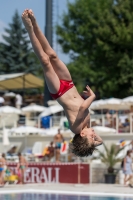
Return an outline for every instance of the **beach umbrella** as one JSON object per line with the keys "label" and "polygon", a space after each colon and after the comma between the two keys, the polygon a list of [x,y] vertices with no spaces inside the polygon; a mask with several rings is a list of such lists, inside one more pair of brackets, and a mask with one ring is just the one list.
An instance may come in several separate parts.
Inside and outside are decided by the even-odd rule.
{"label": "beach umbrella", "polygon": [[26,113],[24,114],[29,113],[33,113],[46,111],[44,110],[47,109],[46,107],[35,104],[31,104],[31,105],[24,107],[21,109],[23,113]]}
{"label": "beach umbrella", "polygon": [[94,126],[93,128],[96,133],[99,134],[106,133],[104,134],[108,133],[106,134],[111,133],[116,133],[116,129],[111,128],[102,126]]}
{"label": "beach umbrella", "polygon": [[5,101],[3,97],[0,97],[0,103],[2,103],[2,105]]}
{"label": "beach umbrella", "polygon": [[103,104],[100,106],[102,110],[103,109],[116,110],[128,110],[129,109],[129,105],[123,103],[122,99],[114,98],[108,98],[110,99],[105,99]]}
{"label": "beach umbrella", "polygon": [[124,103],[122,99],[114,98],[108,98],[110,99],[98,100],[93,102],[90,107],[92,110],[99,110],[97,109],[101,110],[105,109],[112,110],[127,110],[129,109],[129,105]]}
{"label": "beach umbrella", "polygon": [[[54,128],[46,129],[44,129],[44,134],[47,135],[53,135],[53,136],[57,134],[58,132],[59,127],[56,128],[55,126]],[[62,131],[61,132],[62,134]]]}
{"label": "beach umbrella", "polygon": [[90,109],[95,110],[101,109],[101,105],[105,104],[104,103],[104,100],[100,99],[102,100],[99,100],[93,101],[90,107]]}
{"label": "beach umbrella", "polygon": [[15,97],[17,95],[15,93],[11,92],[7,93],[5,93],[4,96],[7,97]]}
{"label": "beach umbrella", "polygon": [[101,107],[107,109],[111,109],[109,110],[113,109],[116,110],[114,109],[120,105],[122,100],[117,98],[108,98],[110,99],[106,99],[105,98],[104,103]]}
{"label": "beach umbrella", "polygon": [[43,112],[39,115],[40,118],[43,117],[51,115],[59,112],[63,111],[63,107],[62,106],[58,104],[59,105],[54,105],[49,107]]}
{"label": "beach umbrella", "polygon": [[5,114],[16,114],[20,115],[22,113],[21,110],[18,109],[14,107],[10,106],[3,106],[1,107],[0,108],[0,115]]}
{"label": "beach umbrella", "polygon": [[124,98],[121,100],[125,103],[133,104],[133,96],[129,96],[129,97]]}
{"label": "beach umbrella", "polygon": [[10,129],[9,133],[10,132],[12,134],[16,133],[14,134],[20,134],[20,135],[24,134],[27,135],[31,133],[34,134],[44,134],[44,129],[42,129],[30,126],[21,126],[19,127]]}
{"label": "beach umbrella", "polygon": [[59,105],[59,103],[55,100],[50,100],[47,102],[48,106],[57,105]]}

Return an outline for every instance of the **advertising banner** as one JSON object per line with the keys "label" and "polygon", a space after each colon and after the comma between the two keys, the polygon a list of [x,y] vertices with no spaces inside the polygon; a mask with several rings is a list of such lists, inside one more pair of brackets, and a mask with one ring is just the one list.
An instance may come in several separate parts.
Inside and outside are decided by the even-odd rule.
{"label": "advertising banner", "polygon": [[[27,183],[76,183],[74,184],[81,183],[89,183],[90,181],[90,173],[89,164],[71,163],[58,163],[60,164],[52,163],[29,163],[28,168],[25,172],[24,175],[24,182]],[[19,174],[16,168],[16,164],[14,163],[9,163],[8,166],[13,170],[14,174]]]}

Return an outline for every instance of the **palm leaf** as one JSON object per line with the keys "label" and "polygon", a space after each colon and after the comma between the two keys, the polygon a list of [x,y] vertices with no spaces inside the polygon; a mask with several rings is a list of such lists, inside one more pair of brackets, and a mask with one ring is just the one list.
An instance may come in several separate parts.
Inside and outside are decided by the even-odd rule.
{"label": "palm leaf", "polygon": [[[103,145],[105,150],[106,151],[102,152],[98,150],[99,154],[98,158],[100,157],[102,162],[106,164],[108,167],[109,168],[114,168],[115,164],[119,162],[121,162],[121,160],[122,159],[118,158],[118,155],[127,145],[121,148],[119,148],[114,144],[111,145],[109,149],[105,144],[105,142]],[[96,159],[95,157],[94,159]]]}

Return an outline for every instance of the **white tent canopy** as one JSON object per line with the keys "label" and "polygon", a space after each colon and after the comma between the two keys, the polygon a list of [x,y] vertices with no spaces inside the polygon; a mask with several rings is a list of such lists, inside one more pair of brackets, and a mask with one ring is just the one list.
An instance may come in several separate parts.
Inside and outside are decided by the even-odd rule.
{"label": "white tent canopy", "polygon": [[44,85],[44,81],[41,79],[30,73],[14,73],[16,74],[12,74],[0,75],[0,90],[11,90],[15,89],[32,88],[38,88],[43,86]]}

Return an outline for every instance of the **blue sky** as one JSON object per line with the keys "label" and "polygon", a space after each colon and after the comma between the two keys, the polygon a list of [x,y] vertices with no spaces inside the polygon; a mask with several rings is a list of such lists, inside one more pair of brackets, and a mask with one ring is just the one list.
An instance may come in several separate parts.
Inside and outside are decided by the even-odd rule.
{"label": "blue sky", "polygon": [[[45,0],[1,0],[0,9],[0,41],[2,41],[2,37],[1,36],[4,32],[4,28],[7,27],[10,22],[12,22],[12,18],[16,9],[19,13],[21,15],[24,9],[29,8],[30,8],[33,10],[36,17],[39,25],[42,31],[44,32],[45,24]],[[67,12],[67,1],[72,2],[75,0],[53,0],[53,25],[55,26],[56,22],[57,24],[57,19],[61,19],[60,18],[63,13],[63,12]],[[54,49],[58,49],[58,52],[57,52],[61,60],[62,60],[67,63],[69,60],[69,56],[63,54],[61,49],[59,45],[57,45],[56,40],[56,35],[54,35]],[[59,23],[62,21],[58,20],[58,24]]]}

